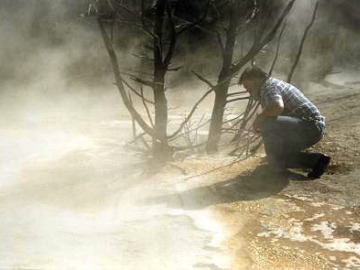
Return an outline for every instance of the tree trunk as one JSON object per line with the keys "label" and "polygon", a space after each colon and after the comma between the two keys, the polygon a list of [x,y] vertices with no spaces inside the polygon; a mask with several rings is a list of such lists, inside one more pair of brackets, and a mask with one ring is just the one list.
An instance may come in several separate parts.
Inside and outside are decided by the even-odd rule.
{"label": "tree trunk", "polygon": [[153,138],[153,155],[156,160],[161,162],[169,159],[172,156],[171,149],[168,144],[167,135],[168,112],[167,101],[165,94],[165,75],[168,68],[164,65],[163,56],[163,46],[162,42],[164,18],[165,14],[165,0],[157,0],[155,8],[155,22],[154,29],[155,37],[153,41],[154,51],[154,73],[153,88],[155,104],[155,116],[154,131],[155,135]]}
{"label": "tree trunk", "polygon": [[230,81],[231,80],[227,80],[224,84],[223,81],[231,75],[231,70],[234,48],[236,40],[240,17],[238,13],[239,9],[239,4],[233,4],[230,13],[229,25],[228,30],[226,36],[226,43],[225,47],[223,51],[223,63],[221,71],[218,78],[218,83],[215,89],[215,101],[213,109],[212,114],[209,132],[208,141],[206,147],[207,152],[211,153],[218,151],[218,144],[220,140],[223,118]]}
{"label": "tree trunk", "polygon": [[154,91],[155,109],[155,116],[154,131],[155,135],[153,138],[153,155],[156,160],[165,161],[170,159],[172,154],[171,148],[169,147],[167,137],[168,112],[167,101],[165,94],[164,81],[164,73],[159,73],[161,74],[156,74],[156,78],[154,81],[154,88],[153,86]]}
{"label": "tree trunk", "polygon": [[211,119],[208,139],[206,147],[206,151],[209,153],[217,152],[218,148],[218,144],[220,140],[223,120],[224,111],[225,109],[229,83],[225,83],[227,84],[218,85],[216,88],[215,95],[215,100]]}

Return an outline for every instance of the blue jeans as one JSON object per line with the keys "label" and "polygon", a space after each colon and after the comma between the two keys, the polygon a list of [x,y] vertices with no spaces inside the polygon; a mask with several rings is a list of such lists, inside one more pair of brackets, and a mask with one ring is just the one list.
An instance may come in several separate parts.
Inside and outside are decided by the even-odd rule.
{"label": "blue jeans", "polygon": [[319,160],[322,154],[318,153],[306,153],[302,151],[318,142],[323,136],[325,127],[322,122],[304,120],[297,118],[286,116],[279,116],[275,118],[262,119],[260,122],[260,130],[264,143],[269,164],[277,169],[294,168],[313,168]]}

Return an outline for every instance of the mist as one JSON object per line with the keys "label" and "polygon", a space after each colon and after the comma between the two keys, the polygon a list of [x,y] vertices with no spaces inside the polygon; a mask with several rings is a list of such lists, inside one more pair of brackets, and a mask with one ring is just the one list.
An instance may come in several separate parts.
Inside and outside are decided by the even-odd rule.
{"label": "mist", "polygon": [[[93,113],[99,115],[110,109],[112,114],[121,114],[123,108],[113,83],[113,75],[105,49],[95,22],[82,16],[88,11],[89,1],[26,1],[17,0],[13,1],[2,1],[0,15],[0,34],[2,38],[0,53],[0,77],[2,81],[1,94],[1,101],[8,117],[20,114],[36,114],[37,111],[42,110],[47,113],[65,110],[70,113],[83,108],[85,114]],[[320,7],[317,21],[310,34],[296,75],[297,81],[322,78],[326,72],[331,72],[332,66],[342,66],[355,62],[359,59],[358,44],[358,29],[356,24],[359,19],[356,12],[358,5],[353,1],[322,1]],[[174,60],[177,66],[185,65],[180,71],[169,74],[168,86],[175,89],[170,92],[171,99],[176,103],[176,97],[172,97],[175,92],[186,104],[192,100],[185,95],[186,89],[198,89],[203,86],[191,74],[191,70],[196,70],[215,81],[221,62],[216,42],[203,33],[197,31],[179,41],[179,54]],[[275,71],[282,73],[289,68],[303,31],[310,17],[315,1],[298,1],[289,17],[280,53],[281,57]],[[126,45],[120,36],[119,40],[121,65],[124,70],[135,69],[144,64],[133,56],[141,46],[135,36],[140,33],[131,33],[131,46]],[[268,55],[260,55],[258,61],[266,65],[272,61],[272,48]],[[184,76],[188,84],[182,84]],[[319,76],[309,76],[317,72]],[[130,34],[126,31],[119,34]],[[197,47],[196,42],[202,43]],[[321,59],[326,59],[325,64]],[[213,44],[208,46],[203,44]]]}
{"label": "mist", "polygon": [[[214,190],[227,191],[238,179],[229,180],[222,186],[216,184],[220,176],[188,180],[186,173],[203,166],[212,169],[228,160],[217,157],[210,161],[208,156],[192,164],[167,166],[161,174],[156,174],[151,166],[146,167],[146,156],[127,145],[132,138],[132,123],[116,87],[110,61],[95,19],[90,15],[89,5],[98,1],[44,0],[2,0],[0,4],[0,96],[1,168],[0,217],[2,221],[0,239],[3,244],[0,250],[0,268],[14,269],[29,268],[110,269],[190,269],[194,268],[215,269],[230,269],[231,253],[221,249],[220,243],[226,233],[209,208],[196,209],[221,202],[230,202],[214,195]],[[360,60],[359,41],[359,5],[357,1],[321,0],[317,19],[307,39],[302,58],[296,71],[294,82],[307,92],[310,82],[322,83],[325,77],[332,73],[355,68]],[[221,65],[221,59],[215,38],[195,29],[180,39],[173,65],[182,67],[179,71],[169,73],[166,79],[170,121],[177,123],[207,88],[190,73],[195,70],[211,81],[216,81]],[[285,77],[293,61],[303,32],[310,18],[315,2],[298,0],[287,21],[287,27],[282,40],[279,59],[273,76]],[[135,56],[143,47],[144,36],[135,30],[116,28],[114,38],[122,71],[146,70],[145,63]],[[276,38],[256,58],[256,63],[265,68],[271,66],[276,46]],[[268,193],[263,191],[263,178],[256,181],[261,196],[268,196],[284,188],[285,182],[278,183]],[[213,105],[213,96],[210,96],[199,109],[198,115],[209,115]],[[245,172],[253,166],[251,162],[231,169]],[[246,178],[240,186],[248,193],[253,191]],[[234,219],[233,223],[240,226],[248,223]],[[233,112],[240,111],[242,104],[232,107]],[[265,213],[273,213],[273,209],[263,206]],[[227,178],[228,170],[218,174]],[[250,201],[250,195],[243,193],[243,197]],[[232,189],[232,195],[225,198],[237,198]],[[240,90],[236,84],[231,90]],[[179,194],[185,194],[185,203]],[[252,43],[246,40],[245,47]]]}
{"label": "mist", "polygon": [[78,6],[68,1],[2,1],[0,34],[2,38],[0,53],[1,66],[0,71],[0,77],[2,81],[1,94],[2,109],[6,111],[7,118],[16,116],[28,118],[50,115],[58,115],[66,112],[70,119],[72,114],[80,113],[93,116],[109,113],[119,114],[121,103],[111,83],[111,71],[96,24],[92,24],[80,19],[81,10],[72,8]]}

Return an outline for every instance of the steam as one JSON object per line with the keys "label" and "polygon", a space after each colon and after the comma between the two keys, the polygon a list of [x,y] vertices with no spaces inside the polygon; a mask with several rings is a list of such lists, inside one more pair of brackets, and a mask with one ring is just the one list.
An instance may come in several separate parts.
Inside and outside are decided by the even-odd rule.
{"label": "steam", "polygon": [[5,1],[4,6],[0,12],[0,33],[2,40],[0,51],[0,61],[1,95],[0,102],[8,117],[33,118],[42,115],[58,115],[65,111],[69,114],[86,113],[102,114],[105,108],[114,108],[111,113],[120,114],[121,101],[113,87],[111,77],[111,71],[96,24],[81,19],[79,10],[71,11],[72,4],[68,1]]}
{"label": "steam", "polygon": [[[0,77],[1,81],[0,96],[0,103],[7,118],[16,116],[23,117],[31,117],[37,114],[60,114],[61,112],[91,114],[98,115],[109,113],[118,117],[127,114],[123,109],[121,101],[113,84],[113,77],[108,58],[95,22],[81,17],[81,13],[86,11],[87,1],[13,0],[3,0],[0,12],[0,35],[2,41],[0,47]],[[357,29],[354,25],[357,18],[353,11],[359,6],[353,1],[321,1],[317,20],[306,42],[304,53],[296,73],[297,81],[317,80],[332,70],[334,66],[344,65],[350,62],[355,63],[360,56],[358,48],[358,36]],[[169,73],[168,82],[170,99],[175,102],[179,99],[175,106],[190,104],[197,89],[203,90],[204,86],[191,75],[190,70],[195,70],[211,80],[216,80],[221,63],[216,41],[203,33],[194,31],[193,36],[188,36],[179,40],[177,53],[174,59],[174,66],[184,66],[180,71]],[[288,25],[282,40],[279,61],[275,69],[275,74],[285,74],[290,65],[294,54],[298,47],[298,43],[314,6],[315,0],[309,1],[298,1],[288,19]],[[118,31],[115,35],[120,35],[115,41],[120,46],[119,56],[122,70],[141,69],[143,64],[131,53],[138,53],[142,40],[133,33]],[[265,49],[267,53],[259,56],[257,62],[264,66],[269,65],[273,58],[274,42]],[[128,41],[131,37],[130,47],[124,40]],[[344,12],[339,14],[339,10]]]}

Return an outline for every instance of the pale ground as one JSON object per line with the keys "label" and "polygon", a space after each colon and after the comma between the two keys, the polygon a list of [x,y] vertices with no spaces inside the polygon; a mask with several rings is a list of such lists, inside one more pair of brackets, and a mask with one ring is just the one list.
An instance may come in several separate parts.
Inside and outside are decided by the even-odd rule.
{"label": "pale ground", "polygon": [[153,175],[143,171],[143,165],[136,156],[129,153],[123,145],[131,125],[130,121],[95,121],[91,119],[80,121],[50,119],[50,121],[14,123],[1,129],[1,181],[0,206],[0,269],[185,269],[215,269],[215,265],[229,266],[230,261],[218,246],[222,236],[220,225],[215,222],[211,212],[206,209],[189,210],[185,208],[180,197],[171,199],[172,207],[167,207],[165,202],[158,204],[144,203],[148,198],[181,192],[188,187],[183,182],[183,176],[171,171]]}
{"label": "pale ground", "polygon": [[[258,157],[228,166],[233,158],[221,156],[193,157],[170,164],[160,172],[154,173],[124,147],[131,122],[111,119],[100,120],[88,119],[44,119],[37,121],[20,121],[2,125],[0,147],[1,176],[0,205],[0,269],[148,269],[165,270],[212,269],[360,269],[360,188],[358,176],[360,147],[359,140],[359,83],[348,78],[340,86],[331,84],[336,79],[329,77],[325,85],[314,84],[310,95],[326,116],[329,127],[327,137],[316,147],[332,155],[333,159],[329,172],[321,180],[305,181],[297,171],[280,178],[269,173],[264,166],[257,167],[262,160]],[[225,166],[212,172],[208,170]]]}

